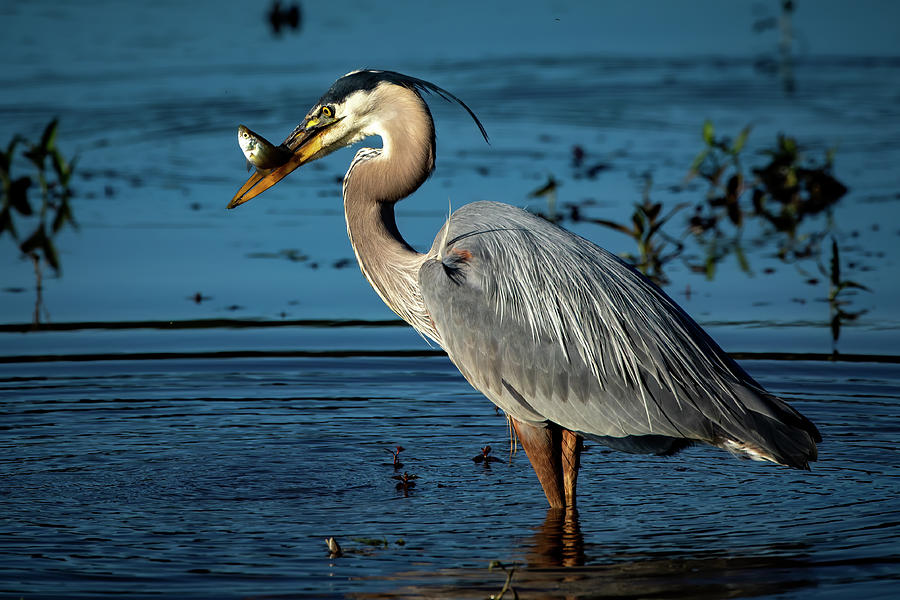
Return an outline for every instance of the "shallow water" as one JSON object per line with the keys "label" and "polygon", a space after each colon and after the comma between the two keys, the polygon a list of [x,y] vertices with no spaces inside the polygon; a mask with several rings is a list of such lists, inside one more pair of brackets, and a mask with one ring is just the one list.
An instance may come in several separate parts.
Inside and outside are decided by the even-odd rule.
{"label": "shallow water", "polygon": [[[753,360],[743,362],[763,384],[783,395],[818,424],[825,440],[813,472],[799,472],[736,460],[715,449],[693,448],[674,458],[632,457],[591,445],[584,458],[578,521],[567,523],[545,509],[542,494],[522,452],[509,458],[505,419],[465,383],[444,356],[399,356],[411,346],[393,330],[362,328],[353,332],[374,343],[351,356],[321,347],[319,355],[226,357],[198,351],[193,357],[125,359],[113,355],[87,360],[10,361],[0,367],[4,525],[1,589],[38,597],[152,596],[170,589],[180,596],[297,597],[398,595],[402,597],[483,597],[500,591],[505,575],[484,570],[492,559],[520,565],[513,579],[517,591],[578,597],[695,596],[846,597],[847,589],[863,589],[868,597],[886,596],[899,584],[900,470],[895,442],[900,431],[900,377],[895,364]],[[487,468],[470,460],[487,443],[502,460]],[[335,536],[347,554],[329,560],[324,538]],[[406,471],[419,477],[405,495],[393,476]],[[389,450],[400,444],[403,468],[394,470]],[[375,547],[354,538],[385,540]],[[384,338],[400,338],[385,348]]]}
{"label": "shallow water", "polygon": [[[499,592],[508,576],[490,561],[516,567],[510,582],[522,598],[663,597],[891,598],[900,586],[900,462],[895,444],[900,433],[900,282],[897,278],[900,60],[875,42],[886,21],[866,12],[868,39],[853,40],[854,23],[839,26],[834,3],[821,2],[816,15],[798,10],[794,93],[757,63],[775,48],[774,39],[749,33],[749,5],[684,6],[676,16],[665,2],[579,12],[526,3],[511,17],[493,5],[481,7],[477,24],[457,11],[411,5],[398,21],[373,8],[310,7],[301,33],[272,38],[257,7],[227,10],[160,2],[126,12],[116,3],[39,2],[0,7],[11,33],[0,43],[10,66],[0,73],[0,144],[18,132],[34,137],[54,114],[60,116],[59,146],[78,157],[73,208],[81,229],[58,236],[63,274],[45,279],[40,329],[30,325],[35,300],[32,267],[11,251],[0,257],[0,592],[14,598],[131,597],[393,597],[484,598]],[[415,247],[427,247],[451,206],[489,198],[544,210],[529,194],[551,175],[561,182],[558,203],[582,203],[591,217],[626,221],[650,171],[652,197],[667,204],[703,199],[702,186],[676,191],[701,144],[700,126],[709,117],[726,134],[754,125],[745,160],[755,166],[780,130],[795,135],[812,159],[836,145],[835,172],[851,191],[830,214],[809,221],[800,234],[833,236],[841,246],[845,276],[870,288],[850,296],[848,310],[866,311],[831,338],[826,255],[796,265],[777,261],[770,245],[748,246],[752,277],[725,260],[712,281],[673,261],[667,291],[755,376],[817,423],[825,440],[811,473],[740,461],[712,448],[692,448],[673,458],[633,457],[590,444],[584,462],[577,519],[550,512],[523,452],[510,456],[506,420],[464,381],[445,356],[396,320],[361,277],[345,235],[339,182],[352,150],[314,164],[235,212],[223,208],[246,176],[234,132],[241,121],[275,141],[285,135],[335,77],[362,64],[390,67],[435,81],[464,99],[482,118],[493,142],[486,146],[464,113],[436,99],[439,165],[432,179],[398,209],[400,228]],[[634,252],[633,242],[618,233],[583,222],[566,225],[616,252]],[[503,19],[515,19],[525,36],[484,35],[463,47],[449,42]],[[588,32],[617,17],[657,32],[604,37]],[[609,164],[596,179],[584,177],[570,164],[574,144],[584,147],[588,161]],[[487,444],[501,460],[487,468],[470,460]],[[372,22],[397,43],[370,48]],[[330,559],[323,539],[334,536],[346,555]],[[406,493],[396,487],[403,471],[419,477]],[[403,445],[402,469],[394,470],[390,449]],[[434,29],[406,33],[419,15]]]}

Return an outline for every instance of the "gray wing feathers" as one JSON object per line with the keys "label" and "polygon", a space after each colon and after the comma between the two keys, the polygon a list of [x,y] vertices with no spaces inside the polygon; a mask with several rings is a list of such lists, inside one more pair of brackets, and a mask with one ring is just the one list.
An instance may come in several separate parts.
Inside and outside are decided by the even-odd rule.
{"label": "gray wing feathers", "polygon": [[511,416],[532,423],[551,421],[595,439],[646,436],[646,443],[621,443],[665,453],[674,439],[708,441],[737,452],[799,466],[814,458],[817,433],[810,421],[764,390],[659,289],[612,254],[525,211],[500,203],[478,202],[455,211],[436,241],[418,276],[423,298],[450,358],[472,384]]}

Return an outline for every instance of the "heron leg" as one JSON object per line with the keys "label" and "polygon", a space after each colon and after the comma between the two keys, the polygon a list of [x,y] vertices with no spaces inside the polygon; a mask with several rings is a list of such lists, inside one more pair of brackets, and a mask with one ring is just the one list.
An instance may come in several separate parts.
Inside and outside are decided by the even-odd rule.
{"label": "heron leg", "polygon": [[574,507],[576,503],[576,488],[578,472],[580,465],[580,457],[583,447],[583,438],[579,435],[567,429],[561,429],[561,462],[563,477],[565,500],[566,507]]}
{"label": "heron leg", "polygon": [[[551,508],[566,508],[566,496],[561,458],[562,430],[559,426],[551,423],[544,427],[531,425],[512,419],[516,433],[539,479]],[[572,487],[574,503],[574,482]]]}

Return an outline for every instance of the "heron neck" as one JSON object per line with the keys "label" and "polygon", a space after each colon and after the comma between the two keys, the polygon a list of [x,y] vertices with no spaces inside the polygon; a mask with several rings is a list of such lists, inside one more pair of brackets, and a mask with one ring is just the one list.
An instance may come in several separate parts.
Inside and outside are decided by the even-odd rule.
{"label": "heron neck", "polygon": [[344,179],[344,204],[349,236],[362,272],[380,296],[391,309],[419,332],[439,342],[439,337],[427,312],[419,289],[418,272],[427,257],[415,251],[403,238],[397,226],[394,213],[394,204],[412,193],[427,179],[434,167],[435,149],[434,123],[427,106],[418,94],[400,86],[380,86],[373,92],[379,95],[374,104],[384,108],[367,132],[382,137],[383,147],[379,149],[364,148],[358,151]]}
{"label": "heron neck", "polygon": [[[390,167],[389,162],[383,154],[373,151],[379,155],[354,162],[344,180],[344,207],[349,237],[363,274],[390,309],[421,333],[438,342],[439,338],[425,307],[419,288],[418,272],[427,256],[416,251],[404,240],[397,226],[394,211],[394,201],[381,199],[396,194],[396,190],[383,190],[377,185],[377,181],[386,182],[392,181],[391,175],[378,171]],[[406,193],[410,193],[425,179],[426,175]]]}

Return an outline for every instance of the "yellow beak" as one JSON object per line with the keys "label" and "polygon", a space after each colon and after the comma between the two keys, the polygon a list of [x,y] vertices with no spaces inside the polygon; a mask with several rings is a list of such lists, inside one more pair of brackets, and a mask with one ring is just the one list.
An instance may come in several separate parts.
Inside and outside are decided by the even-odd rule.
{"label": "yellow beak", "polygon": [[260,172],[259,170],[255,171],[240,189],[226,207],[232,209],[250,200],[276,184],[282,179],[296,169],[307,162],[322,149],[322,135],[325,130],[318,130],[302,140],[286,163],[272,170]]}

